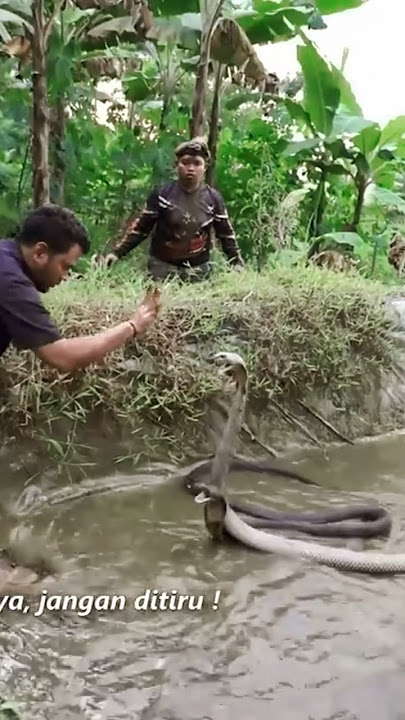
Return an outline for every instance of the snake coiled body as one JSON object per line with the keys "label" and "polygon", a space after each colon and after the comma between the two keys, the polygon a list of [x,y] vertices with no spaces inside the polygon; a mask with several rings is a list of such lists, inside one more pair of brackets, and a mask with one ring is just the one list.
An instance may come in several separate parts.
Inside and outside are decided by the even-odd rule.
{"label": "snake coiled body", "polygon": [[382,552],[359,552],[344,548],[337,548],[325,546],[319,546],[314,543],[281,537],[250,527],[240,518],[224,499],[224,512],[223,519],[224,527],[231,536],[248,546],[261,551],[292,557],[296,557],[341,570],[352,572],[375,574],[393,574],[405,572],[405,553],[399,554],[386,554]]}
{"label": "snake coiled body", "polygon": [[208,483],[203,485],[200,494],[195,497],[196,501],[204,504],[204,517],[208,532],[216,539],[220,539],[227,533],[236,540],[256,550],[305,560],[330,567],[342,571],[375,574],[386,574],[405,573],[405,554],[389,554],[382,552],[366,552],[320,545],[304,540],[291,539],[266,532],[250,524],[239,516],[226,498],[225,479],[232,465],[232,457],[237,432],[240,425],[247,394],[247,372],[243,359],[238,355],[227,353],[220,353],[216,357],[225,361],[233,374],[236,384],[236,391],[222,438],[220,440],[216,457],[215,468]]}
{"label": "snake coiled body", "polygon": [[[245,523],[257,528],[268,528],[294,531],[317,537],[358,538],[368,539],[380,536],[388,536],[391,530],[392,522],[388,512],[380,506],[343,507],[333,510],[324,510],[317,513],[291,513],[275,512],[264,506],[232,500],[227,503],[234,511],[243,515]],[[241,471],[276,475],[318,487],[320,485],[294,470],[284,466],[272,459],[260,459],[234,455],[229,462],[229,471]],[[198,461],[182,470],[179,476],[188,492],[196,496],[206,488],[206,479],[213,467],[213,462],[211,458]]]}

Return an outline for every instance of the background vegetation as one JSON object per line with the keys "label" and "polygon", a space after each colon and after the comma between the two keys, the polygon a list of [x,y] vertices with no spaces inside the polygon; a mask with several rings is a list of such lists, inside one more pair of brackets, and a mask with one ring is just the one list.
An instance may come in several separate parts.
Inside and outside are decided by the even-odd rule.
{"label": "background vegetation", "polygon": [[[339,248],[354,255],[361,273],[394,281],[394,274],[387,262],[388,245],[393,233],[402,229],[405,207],[403,173],[405,153],[405,116],[394,118],[385,128],[365,118],[344,76],[345,57],[338,69],[325,60],[305,35],[305,27],[323,31],[329,13],[347,11],[361,4],[361,0],[155,0],[105,0],[0,0],[0,236],[12,234],[26,210],[50,199],[71,206],[89,227],[94,251],[105,251],[122,230],[124,221],[139,210],[152,185],[167,180],[172,174],[173,149],[180,140],[195,133],[207,135],[215,161],[208,177],[222,192],[234,222],[245,259],[257,269],[278,264],[290,265],[327,247]],[[297,35],[302,38],[297,53],[302,72],[295,79],[278,78],[262,66],[255,49],[259,43],[281,42]]]}

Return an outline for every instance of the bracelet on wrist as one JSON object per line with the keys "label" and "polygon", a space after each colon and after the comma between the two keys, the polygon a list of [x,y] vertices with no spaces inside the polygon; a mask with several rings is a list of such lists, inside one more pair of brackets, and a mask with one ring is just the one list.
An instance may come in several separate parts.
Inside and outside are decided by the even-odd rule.
{"label": "bracelet on wrist", "polygon": [[132,320],[128,320],[128,322],[132,329],[133,333],[133,338],[135,338],[136,337],[138,332],[137,329],[136,325]]}

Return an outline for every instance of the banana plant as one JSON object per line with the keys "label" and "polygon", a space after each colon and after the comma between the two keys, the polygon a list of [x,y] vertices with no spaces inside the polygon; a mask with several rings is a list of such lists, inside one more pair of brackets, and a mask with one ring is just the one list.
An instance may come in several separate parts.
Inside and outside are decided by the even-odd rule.
{"label": "banana plant", "polygon": [[[191,135],[200,134],[204,131],[205,103],[207,92],[207,76],[210,60],[227,67],[242,69],[246,77],[258,87],[265,88],[270,75],[258,57],[253,44],[284,41],[296,36],[298,28],[305,27],[323,29],[326,25],[322,16],[358,7],[365,0],[248,0],[244,3],[227,0],[167,0],[163,3],[156,0],[149,0],[152,17],[151,25],[147,32],[147,38],[157,43],[173,43],[200,56],[196,68],[196,78],[190,129]],[[122,26],[112,20],[105,30],[123,32]]]}
{"label": "banana plant", "polygon": [[[94,58],[81,58],[82,52],[104,44],[103,21],[112,15],[117,15],[119,20],[131,21],[131,43],[145,36],[144,22],[148,22],[148,8],[146,0],[130,0],[124,4],[121,0],[109,2],[107,6],[102,5],[96,0],[56,0],[47,4],[44,0],[31,0],[28,5],[30,15],[28,24],[22,17],[20,25],[24,25],[24,36],[2,35],[4,42],[3,51],[20,59],[24,51],[24,64],[31,70],[33,97],[32,134],[33,201],[35,206],[49,202],[51,195],[51,181],[49,155],[51,143],[54,171],[52,199],[63,201],[63,144],[65,113],[65,100],[67,92],[79,70],[87,61],[92,62],[94,72]],[[22,7],[26,13],[25,0],[9,0],[22,12]],[[2,16],[11,22],[11,18],[0,14],[0,36]]]}
{"label": "banana plant", "polygon": [[381,129],[376,122],[365,119],[348,83],[339,69],[322,58],[315,45],[300,31],[303,45],[298,48],[297,55],[302,69],[304,84],[302,100],[282,99],[290,116],[302,133],[303,139],[289,143],[284,150],[285,155],[305,165],[309,181],[312,210],[309,232],[314,241],[309,252],[309,256],[318,251],[325,240],[333,240],[330,234],[325,235],[323,221],[328,199],[328,190],[335,177],[344,176],[353,184],[355,195],[355,205],[352,219],[343,227],[343,234],[336,235],[335,242],[353,246],[364,208],[390,207],[399,212],[405,212],[405,202],[393,191],[398,163],[396,151],[405,139],[405,117],[396,118]]}
{"label": "banana plant", "polygon": [[[322,16],[332,14],[359,7],[367,0],[245,0],[247,2],[224,0],[223,7],[223,16],[234,20],[238,27],[244,31],[252,44],[258,44],[283,41],[295,37],[297,28],[321,29],[327,26]],[[169,38],[188,47],[192,43],[200,43],[204,23],[203,14],[208,15],[214,4],[205,0],[167,0],[149,0],[149,5],[153,13],[153,21],[149,37],[159,35],[162,40]],[[238,28],[234,26],[232,39],[235,46],[240,43]]]}
{"label": "banana plant", "polygon": [[162,46],[148,41],[142,45],[143,56],[145,60],[141,68],[134,71],[129,71],[123,75],[122,82],[127,99],[133,104],[146,102],[155,104],[161,111],[158,129],[162,132],[167,129],[167,118],[174,100],[175,94],[182,80],[193,64],[188,63],[177,50],[176,46],[169,43]]}
{"label": "banana plant", "polygon": [[[77,95],[88,96],[96,99],[101,97],[96,87],[90,87],[104,77],[115,77],[120,79],[128,71],[136,72],[142,67],[143,59],[135,45],[121,45],[95,50],[85,50],[89,33],[99,26],[104,13],[94,8],[86,8],[70,7],[61,11],[55,21],[54,27],[49,39],[47,58],[48,84],[48,96],[50,105],[51,163],[51,199],[56,202],[64,203],[65,149],[65,130],[67,109]],[[93,31],[93,41],[96,36]]]}

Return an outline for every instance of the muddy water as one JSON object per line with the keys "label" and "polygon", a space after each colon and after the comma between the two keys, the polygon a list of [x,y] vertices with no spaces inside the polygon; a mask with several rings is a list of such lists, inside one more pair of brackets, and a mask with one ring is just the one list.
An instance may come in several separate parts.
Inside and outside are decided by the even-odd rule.
{"label": "muddy water", "polygon": [[[126,609],[81,616],[50,611],[41,615],[1,612],[0,617],[0,695],[19,702],[24,718],[40,720],[103,719],[222,720],[267,720],[270,714],[278,720],[393,720],[405,717],[405,577],[379,578],[345,575],[326,568],[302,566],[299,562],[252,552],[240,546],[212,547],[205,534],[201,508],[169,480],[166,472],[140,468],[132,490],[80,500],[42,513],[35,518],[35,529],[41,531],[54,521],[54,533],[64,557],[74,559],[71,593],[126,596]],[[405,436],[349,447],[298,453],[293,459],[299,468],[323,484],[322,489],[304,487],[290,481],[246,475],[230,475],[228,487],[243,498],[270,503],[275,509],[319,509],[331,504],[357,503],[377,499],[394,515],[393,550],[405,552]],[[175,611],[134,610],[132,601],[147,589],[204,596],[203,609]],[[8,486],[4,467],[3,499],[17,490]],[[218,609],[211,608],[217,589],[221,592]]]}

